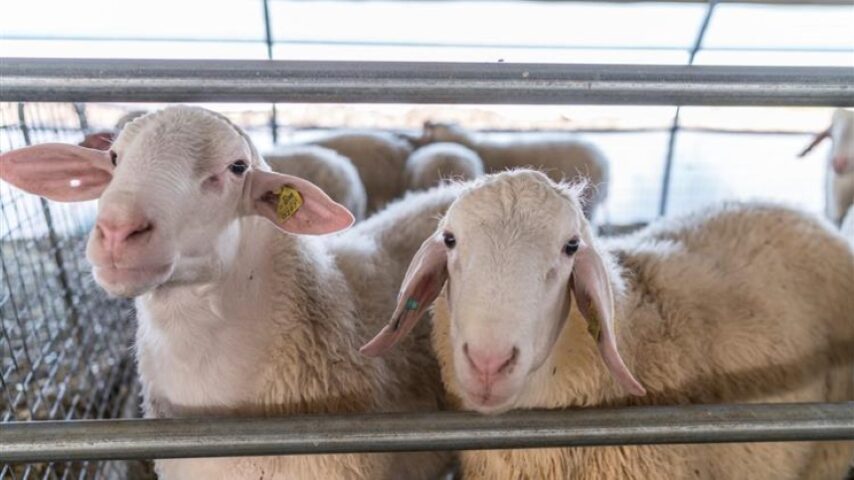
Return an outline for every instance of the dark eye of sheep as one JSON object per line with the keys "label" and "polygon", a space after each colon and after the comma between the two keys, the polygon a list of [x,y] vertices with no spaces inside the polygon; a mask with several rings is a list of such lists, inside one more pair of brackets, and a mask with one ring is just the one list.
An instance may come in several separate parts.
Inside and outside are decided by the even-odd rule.
{"label": "dark eye of sheep", "polygon": [[568,256],[572,256],[574,254],[578,251],[580,245],[580,241],[578,237],[573,237],[564,245],[563,249],[563,253]]}
{"label": "dark eye of sheep", "polygon": [[456,240],[453,234],[449,232],[445,232],[443,235],[443,241],[447,248],[452,249],[456,244]]}
{"label": "dark eye of sheep", "polygon": [[111,160],[111,162],[114,167],[117,166],[117,153],[114,151],[110,150],[109,153]]}
{"label": "dark eye of sheep", "polygon": [[238,160],[229,165],[229,170],[234,174],[240,176],[248,170],[248,164],[243,160]]}

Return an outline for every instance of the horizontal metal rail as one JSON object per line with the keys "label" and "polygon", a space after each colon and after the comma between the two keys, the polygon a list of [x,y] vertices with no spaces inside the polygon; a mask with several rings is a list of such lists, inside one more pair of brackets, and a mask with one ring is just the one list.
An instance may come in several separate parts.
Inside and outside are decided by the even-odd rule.
{"label": "horizontal metal rail", "polygon": [[519,411],[497,416],[486,416],[462,412],[281,417],[277,418],[212,418],[57,422],[53,421],[0,424],[0,462],[31,462],[71,460],[169,458],[224,456],[434,450],[452,450],[641,444],[844,440],[854,440],[854,402],[831,404],[767,404],[707,405],[554,411]]}
{"label": "horizontal metal rail", "polygon": [[203,102],[394,103],[479,104],[608,104],[854,106],[854,67],[769,67],[475,63],[278,61],[211,60],[41,59],[0,58],[0,100],[9,101]]}

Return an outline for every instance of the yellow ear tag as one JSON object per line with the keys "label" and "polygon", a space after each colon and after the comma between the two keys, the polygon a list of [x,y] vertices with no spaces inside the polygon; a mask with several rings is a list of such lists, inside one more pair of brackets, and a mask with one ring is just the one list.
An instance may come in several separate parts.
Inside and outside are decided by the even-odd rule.
{"label": "yellow ear tag", "polygon": [[279,221],[283,222],[287,220],[295,214],[303,204],[303,199],[300,193],[294,188],[283,186],[279,191],[275,192],[278,197],[276,211]]}
{"label": "yellow ear tag", "polygon": [[601,326],[597,318],[593,320],[588,322],[587,330],[592,337],[598,342],[600,338],[601,330]]}
{"label": "yellow ear tag", "polygon": [[590,314],[590,318],[587,319],[587,329],[590,335],[598,342],[600,338],[601,332],[601,325],[599,320],[598,315],[594,309]]}

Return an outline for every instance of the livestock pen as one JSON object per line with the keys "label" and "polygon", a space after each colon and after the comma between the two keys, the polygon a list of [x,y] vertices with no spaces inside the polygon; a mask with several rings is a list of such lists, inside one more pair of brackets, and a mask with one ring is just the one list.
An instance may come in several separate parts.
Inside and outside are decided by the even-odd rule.
{"label": "livestock pen", "polygon": [[[443,42],[430,38],[396,39],[400,31],[389,32],[388,42],[364,37],[320,39],[286,31],[290,3],[311,10],[300,2],[266,0],[226,6],[217,14],[259,24],[252,35],[217,38],[208,30],[185,38],[124,38],[110,31],[97,38],[73,30],[53,37],[0,23],[0,151],[51,141],[78,143],[86,133],[109,128],[127,111],[165,103],[208,103],[226,114],[264,147],[306,139],[338,126],[417,132],[423,121],[441,117],[499,135],[521,130],[572,132],[600,143],[612,160],[614,191],[599,219],[600,231],[617,233],[656,218],[725,199],[755,195],[789,201],[816,212],[821,209],[823,165],[793,157],[826,122],[832,107],[854,107],[854,38],[844,32],[829,40],[807,33],[803,44],[728,42],[724,21],[739,23],[753,8],[770,16],[764,32],[779,35],[792,17],[822,12],[854,20],[854,6],[845,2],[678,3],[682,44],[633,46],[631,36],[619,39],[622,45],[587,44],[575,37],[489,45],[480,38]],[[200,456],[669,443],[854,439],[854,404],[768,405],[721,405],[514,413],[491,418],[459,413],[400,415],[288,417],[262,420],[141,419],[133,353],[134,317],[132,304],[108,297],[95,286],[83,253],[95,213],[95,203],[68,205],[41,200],[0,182],[0,462],[0,478],[149,478],[147,459]],[[158,43],[187,45],[188,50],[159,56],[220,57],[204,60],[73,58],[108,44],[120,45],[95,57],[157,56],[145,48]],[[643,15],[644,4],[547,2],[565,8],[631,9]],[[347,12],[395,7],[395,2],[334,2]],[[29,56],[59,56],[49,42],[64,42],[81,53],[67,58],[22,58]],[[479,2],[420,2],[450,9],[461,3],[476,11]],[[202,50],[222,47],[220,56]]]}

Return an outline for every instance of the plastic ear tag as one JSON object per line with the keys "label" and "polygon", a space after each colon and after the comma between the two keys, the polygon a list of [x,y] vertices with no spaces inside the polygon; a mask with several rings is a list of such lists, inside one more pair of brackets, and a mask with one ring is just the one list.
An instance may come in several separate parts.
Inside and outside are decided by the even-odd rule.
{"label": "plastic ear tag", "polygon": [[287,220],[295,214],[303,204],[303,199],[299,191],[290,187],[284,186],[276,192],[278,199],[276,211],[279,221],[283,222]]}
{"label": "plastic ear tag", "polygon": [[419,303],[415,298],[408,298],[404,306],[405,310],[412,311],[414,311],[418,309]]}
{"label": "plastic ear tag", "polygon": [[590,335],[598,342],[600,338],[601,330],[601,326],[598,317],[594,310],[590,315],[591,318],[587,319],[587,329]]}

